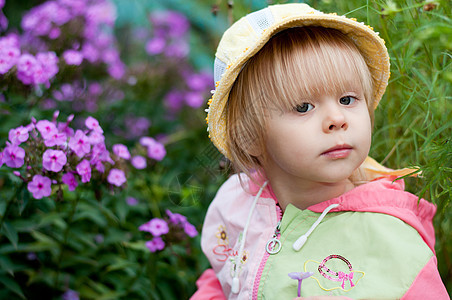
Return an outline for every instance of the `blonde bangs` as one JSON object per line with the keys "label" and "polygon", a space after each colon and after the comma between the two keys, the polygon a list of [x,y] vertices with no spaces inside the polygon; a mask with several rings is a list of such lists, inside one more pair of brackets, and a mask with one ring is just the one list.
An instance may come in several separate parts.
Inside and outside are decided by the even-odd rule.
{"label": "blonde bangs", "polygon": [[370,112],[374,101],[372,97],[372,81],[370,72],[360,52],[351,40],[338,30],[315,27],[302,27],[287,30],[275,35],[256,57],[260,62],[252,62],[258,68],[252,71],[261,76],[256,77],[261,88],[262,99],[258,101],[266,107],[286,110],[290,110],[304,99],[308,99],[313,96],[324,94],[334,94],[338,91],[353,91],[359,89],[364,93]]}

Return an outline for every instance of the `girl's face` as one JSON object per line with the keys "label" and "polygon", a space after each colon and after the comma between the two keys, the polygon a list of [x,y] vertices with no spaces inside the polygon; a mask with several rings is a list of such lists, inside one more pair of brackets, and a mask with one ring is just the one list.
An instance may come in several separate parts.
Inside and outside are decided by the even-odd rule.
{"label": "girl's face", "polygon": [[290,111],[268,110],[268,115],[265,140],[266,144],[266,159],[263,163],[264,170],[269,177],[276,176],[289,182],[321,183],[336,183],[346,180],[361,164],[367,156],[371,145],[371,121],[362,89],[356,86],[347,90],[339,90],[320,95],[309,95],[298,100],[299,104]]}

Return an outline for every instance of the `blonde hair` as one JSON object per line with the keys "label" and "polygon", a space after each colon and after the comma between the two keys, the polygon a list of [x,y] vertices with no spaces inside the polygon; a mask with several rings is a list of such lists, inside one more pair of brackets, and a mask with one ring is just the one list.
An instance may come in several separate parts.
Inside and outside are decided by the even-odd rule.
{"label": "blonde hair", "polygon": [[[226,141],[228,149],[229,157],[236,171],[246,173],[249,177],[253,171],[262,169],[261,159],[265,159],[265,137],[266,120],[270,109],[284,112],[294,108],[299,102],[303,95],[316,95],[353,87],[359,86],[362,90],[367,103],[369,113],[373,121],[372,78],[364,59],[353,41],[338,30],[320,27],[298,27],[285,30],[273,36],[265,46],[246,63],[236,80],[229,95],[227,110],[227,133]],[[359,82],[351,82],[351,78],[359,78]],[[263,153],[261,157],[256,156],[256,152]]]}

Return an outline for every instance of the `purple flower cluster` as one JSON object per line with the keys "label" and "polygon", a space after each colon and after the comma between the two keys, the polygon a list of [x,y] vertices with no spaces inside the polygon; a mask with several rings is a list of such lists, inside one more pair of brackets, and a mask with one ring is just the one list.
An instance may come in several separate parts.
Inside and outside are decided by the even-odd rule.
{"label": "purple flower cluster", "polygon": [[188,19],[183,15],[175,11],[158,11],[150,14],[149,18],[151,25],[153,28],[153,36],[146,44],[146,51],[151,55],[155,55],[162,54],[168,57],[184,58],[189,53],[189,47],[186,35],[190,27]]}
{"label": "purple flower cluster", "polygon": [[171,242],[176,241],[180,241],[188,236],[192,238],[198,235],[198,231],[196,230],[195,226],[188,222],[186,217],[182,215],[177,213],[173,213],[169,210],[166,210],[168,218],[166,219],[154,218],[150,220],[150,221],[139,226],[139,230],[151,233],[153,236],[153,238],[145,243],[146,247],[152,252],[163,250],[165,247],[165,242],[163,239],[163,237]]}
{"label": "purple flower cluster", "polygon": [[[115,144],[112,148],[115,157],[128,161],[130,161],[131,165],[136,169],[145,169],[148,165],[148,161],[146,157],[142,155],[138,154],[132,155],[126,146],[122,144]],[[149,137],[140,137],[140,143],[143,147],[145,153],[146,152],[148,158],[157,161],[161,161],[166,155],[166,151],[164,145],[153,138]],[[141,152],[138,149],[137,152]]]}
{"label": "purple flower cluster", "polygon": [[45,84],[46,86],[50,86],[50,80],[59,72],[58,63],[58,58],[54,52],[40,52],[35,55],[27,53],[21,53],[18,36],[14,34],[12,34],[0,38],[0,74],[5,74],[15,66],[17,69],[17,77],[24,85],[30,85]]}
{"label": "purple flower cluster", "polygon": [[[52,192],[52,184],[58,185],[60,189],[62,184],[67,185],[68,190],[72,191],[76,189],[80,181],[84,183],[90,182],[94,171],[110,184],[120,187],[127,181],[125,172],[119,167],[124,165],[122,161],[131,159],[130,153],[125,145],[117,144],[113,146],[113,157],[106,147],[103,130],[95,118],[89,116],[85,121],[85,130],[75,130],[68,126],[75,116],[69,116],[66,122],[57,122],[58,110],[51,121],[45,120],[36,121],[34,118],[29,125],[10,129],[5,148],[0,153],[0,167],[4,164],[9,167],[17,169],[26,165],[23,176],[18,170],[13,173],[28,183],[28,189],[36,199],[49,196]],[[155,141],[152,159],[161,160],[165,154],[163,145]],[[134,156],[130,162],[138,169],[144,169],[147,165],[146,158],[139,156]],[[145,136],[144,140],[152,140],[154,139]]]}
{"label": "purple flower cluster", "polygon": [[198,108],[203,105],[204,102],[207,95],[207,91],[211,89],[211,84],[213,81],[211,74],[206,72],[196,73],[187,71],[183,73],[183,77],[185,84],[180,88],[172,90],[165,96],[165,103],[167,107],[174,111],[178,111],[185,105],[194,108]]}
{"label": "purple flower cluster", "polygon": [[[145,48],[148,54],[153,55],[163,55],[169,58],[184,58],[189,54],[188,33],[190,26],[188,19],[183,15],[174,11],[159,11],[151,14],[149,18],[153,29],[153,34],[146,44]],[[212,88],[211,83],[213,82],[212,75],[206,72],[196,73],[189,70],[185,70],[181,72],[183,77],[182,85],[169,92],[165,98],[165,104],[172,112],[176,112],[181,109],[184,105],[195,108],[199,108],[204,103],[204,99],[207,97],[206,92]]]}
{"label": "purple flower cluster", "polygon": [[125,73],[125,65],[120,59],[116,44],[116,40],[113,34],[113,28],[116,17],[116,9],[110,1],[104,0],[56,0],[45,2],[33,8],[25,14],[22,20],[21,25],[24,32],[24,37],[30,37],[29,39],[46,37],[49,40],[61,40],[72,39],[67,41],[70,47],[63,52],[62,57],[67,65],[79,65],[85,60],[93,64],[102,63],[106,64],[109,75],[116,79],[120,79]]}
{"label": "purple flower cluster", "polygon": [[[146,148],[147,150],[147,156],[152,159],[159,161],[160,161],[166,156],[166,152],[165,148],[163,144],[150,137],[144,137],[140,138],[140,144]],[[140,161],[142,159],[136,160],[135,158],[135,166],[138,170],[142,164]]]}
{"label": "purple flower cluster", "polygon": [[[100,96],[104,93],[104,87],[98,82],[94,81],[87,84],[86,82],[74,81],[75,82],[62,84],[58,89],[54,89],[52,93],[52,99],[47,99],[43,104],[45,109],[53,108],[57,107],[57,102],[72,102],[71,107],[72,110],[77,112],[81,111],[96,112],[98,109],[98,105]],[[114,95],[104,95],[110,100],[115,99]]]}

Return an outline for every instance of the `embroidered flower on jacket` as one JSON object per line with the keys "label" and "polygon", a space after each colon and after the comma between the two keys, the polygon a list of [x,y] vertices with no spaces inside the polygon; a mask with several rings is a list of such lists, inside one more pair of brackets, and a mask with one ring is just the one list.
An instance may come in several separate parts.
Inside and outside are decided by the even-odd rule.
{"label": "embroidered flower on jacket", "polygon": [[221,225],[218,228],[218,233],[217,231],[216,236],[218,239],[218,245],[228,245],[229,243],[227,232],[225,226]]}
{"label": "embroidered flower on jacket", "polygon": [[249,254],[247,250],[244,250],[243,254],[241,258],[241,263],[244,264],[246,263],[249,256]]}

